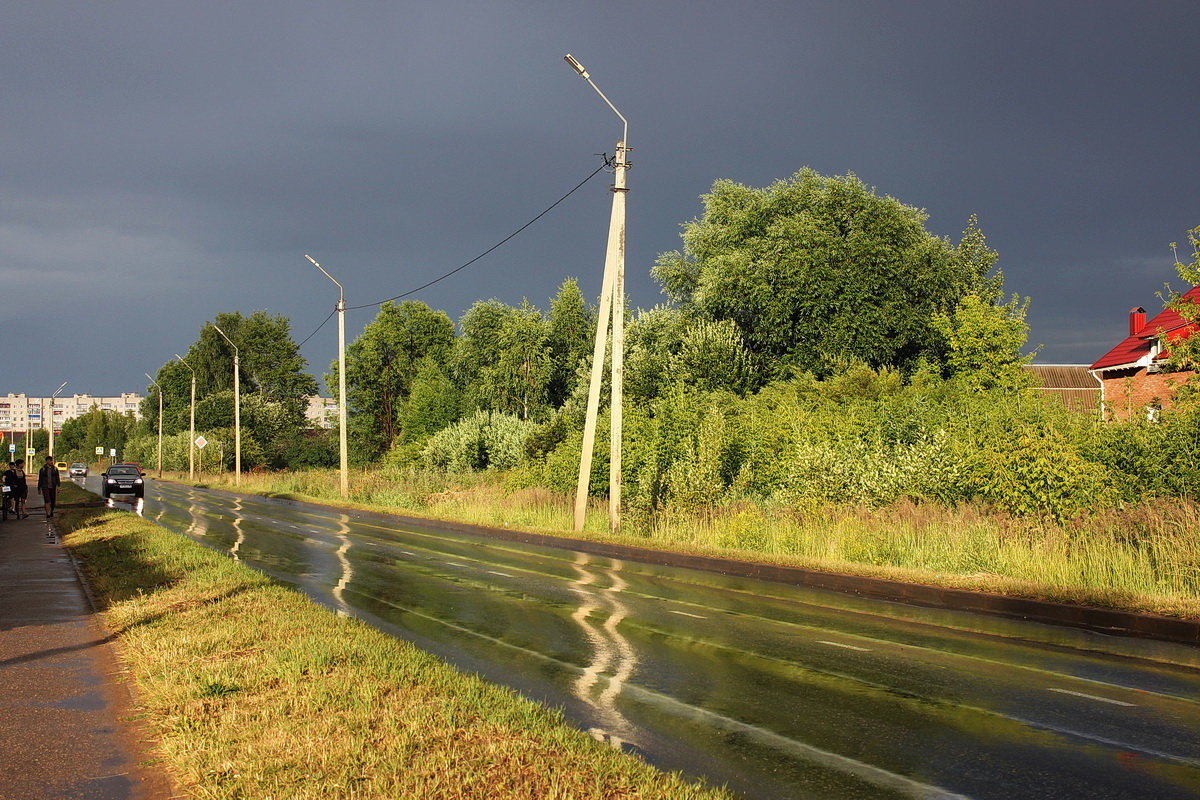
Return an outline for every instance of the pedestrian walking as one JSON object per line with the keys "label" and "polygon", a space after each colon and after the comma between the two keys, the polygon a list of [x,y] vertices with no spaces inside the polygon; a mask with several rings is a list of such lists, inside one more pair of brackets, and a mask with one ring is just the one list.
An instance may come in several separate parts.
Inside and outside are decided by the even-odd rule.
{"label": "pedestrian walking", "polygon": [[9,513],[17,513],[14,504],[16,477],[15,462],[8,462],[7,467],[0,476],[0,488],[3,492],[2,507],[3,520],[7,520]]}
{"label": "pedestrian walking", "polygon": [[46,456],[45,463],[39,472],[37,488],[43,499],[44,508],[47,519],[53,518],[56,504],[56,498],[57,490],[61,482],[61,477],[52,456]]}
{"label": "pedestrian walking", "polygon": [[26,510],[26,506],[28,490],[27,477],[24,468],[25,463],[23,459],[18,459],[14,464],[15,481],[12,493],[15,510],[19,519],[27,518],[28,514]]}

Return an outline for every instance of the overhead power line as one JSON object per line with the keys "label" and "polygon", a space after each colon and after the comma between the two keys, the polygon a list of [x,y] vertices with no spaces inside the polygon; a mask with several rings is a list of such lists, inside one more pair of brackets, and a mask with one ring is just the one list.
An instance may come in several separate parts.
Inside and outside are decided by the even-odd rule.
{"label": "overhead power line", "polygon": [[[612,163],[606,154],[601,154],[603,162],[598,168],[577,184],[569,191],[534,217],[491,247],[465,263],[420,286],[389,298],[371,303],[353,306],[347,306],[347,310],[355,310],[376,306],[411,295],[437,283],[470,266],[499,248],[536,222],[564,201],[585,184]],[[336,313],[336,307],[324,321],[297,345],[301,347],[321,330]]]}
{"label": "overhead power line", "polygon": [[335,308],[316,329],[305,338],[305,339],[298,343],[297,348],[303,347],[304,344],[314,336],[325,326],[338,310]]}
{"label": "overhead power line", "polygon": [[347,310],[361,309],[376,306],[412,295],[445,279],[468,267],[491,253],[515,237],[540,219],[565,200],[609,165],[609,160],[605,155],[604,163],[565,194],[534,217],[491,247],[465,263],[415,288],[386,299],[361,305],[347,306]]}

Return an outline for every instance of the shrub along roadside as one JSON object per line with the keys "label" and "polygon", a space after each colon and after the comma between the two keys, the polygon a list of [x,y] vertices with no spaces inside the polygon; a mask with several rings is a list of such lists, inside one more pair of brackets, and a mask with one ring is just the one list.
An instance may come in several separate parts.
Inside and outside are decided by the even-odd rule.
{"label": "shrub along roadside", "polygon": [[126,512],[69,510],[60,521],[65,543],[80,562],[137,689],[137,702],[157,740],[164,766],[184,790],[203,798],[391,798],[395,797],[484,798],[729,798],[725,791],[698,788],[600,744],[565,724],[560,714],[526,701],[515,693],[457,671],[419,649],[315,605],[299,593],[218,554]]}

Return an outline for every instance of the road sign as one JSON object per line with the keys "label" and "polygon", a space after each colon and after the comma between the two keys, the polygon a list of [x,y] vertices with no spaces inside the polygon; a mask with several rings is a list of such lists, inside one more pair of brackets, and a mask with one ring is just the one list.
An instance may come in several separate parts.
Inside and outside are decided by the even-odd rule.
{"label": "road sign", "polygon": [[116,448],[110,448],[109,452],[109,456],[113,458],[115,458],[117,454],[117,452]]}
{"label": "road sign", "polygon": [[95,454],[98,456],[102,456],[104,453],[104,448],[100,446],[99,446],[95,448]]}
{"label": "road sign", "polygon": [[37,452],[35,448],[30,447],[26,449],[26,453],[27,457],[35,456]]}
{"label": "road sign", "polygon": [[10,453],[14,453],[16,449],[16,444],[14,443],[10,443],[8,447]]}
{"label": "road sign", "polygon": [[194,442],[197,448],[202,449],[207,445],[208,441],[202,434],[196,437]]}

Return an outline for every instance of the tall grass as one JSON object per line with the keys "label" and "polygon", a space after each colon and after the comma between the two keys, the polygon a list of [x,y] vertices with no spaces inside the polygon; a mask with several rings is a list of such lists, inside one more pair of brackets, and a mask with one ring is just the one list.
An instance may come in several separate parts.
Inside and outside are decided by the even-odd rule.
{"label": "tall grass", "polygon": [[[933,503],[898,502],[879,509],[813,502],[790,506],[746,501],[692,511],[660,513],[637,530],[627,525],[620,536],[609,535],[604,506],[593,502],[583,536],[682,551],[740,558],[1100,606],[1200,617],[1200,505],[1187,501],[1158,501],[1093,512],[1060,523],[1048,517],[1010,515],[967,504],[952,508]],[[401,513],[571,536],[572,498],[540,487],[508,487],[502,473],[442,474],[417,470],[356,470],[351,480],[351,503]],[[243,491],[340,503],[335,472],[283,472],[243,476]]]}

